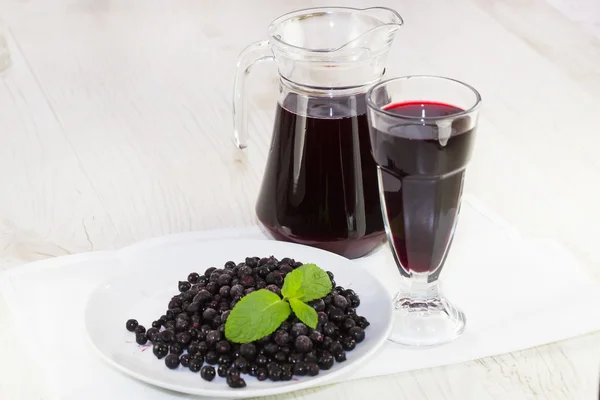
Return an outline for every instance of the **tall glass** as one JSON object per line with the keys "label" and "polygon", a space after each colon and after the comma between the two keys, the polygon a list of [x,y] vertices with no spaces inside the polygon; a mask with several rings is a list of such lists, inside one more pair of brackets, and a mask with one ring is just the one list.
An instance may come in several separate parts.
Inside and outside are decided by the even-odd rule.
{"label": "tall glass", "polygon": [[403,284],[393,301],[396,309],[394,328],[390,340],[410,346],[433,346],[453,340],[463,332],[466,320],[462,312],[441,295],[438,285],[438,279],[452,241],[460,209],[465,172],[472,153],[481,101],[479,93],[469,85],[452,79],[433,76],[409,76],[384,81],[372,87],[367,96],[370,137],[374,157],[378,166],[379,194],[387,235]]}

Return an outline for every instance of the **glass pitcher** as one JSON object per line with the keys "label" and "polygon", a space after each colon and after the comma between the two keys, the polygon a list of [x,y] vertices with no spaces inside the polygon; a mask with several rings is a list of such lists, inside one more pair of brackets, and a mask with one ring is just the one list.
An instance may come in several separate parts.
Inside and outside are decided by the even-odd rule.
{"label": "glass pitcher", "polygon": [[264,176],[256,205],[257,218],[276,238],[317,247],[351,258],[360,257],[381,244],[385,238],[384,226],[378,194],[377,169],[371,151],[367,118],[366,93],[371,86],[379,81],[384,73],[386,59],[396,32],[403,22],[399,14],[391,9],[381,7],[362,9],[334,7],[300,10],[279,17],[268,26],[269,40],[255,43],[246,48],[239,57],[234,88],[234,130],[236,143],[241,150],[247,146],[247,109],[244,91],[245,80],[252,65],[260,61],[276,61],[280,76],[280,90],[272,139]]}

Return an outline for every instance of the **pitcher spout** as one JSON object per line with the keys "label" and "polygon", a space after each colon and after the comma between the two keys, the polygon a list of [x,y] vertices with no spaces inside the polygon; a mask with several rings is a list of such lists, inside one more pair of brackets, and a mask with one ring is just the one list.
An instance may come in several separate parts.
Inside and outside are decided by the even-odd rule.
{"label": "pitcher spout", "polygon": [[370,57],[382,52],[387,52],[398,30],[404,23],[402,18],[399,13],[392,9],[384,7],[373,7],[360,10],[364,17],[373,20],[367,30],[358,36],[353,38],[347,43],[335,50],[341,52],[353,49],[368,49]]}
{"label": "pitcher spout", "polygon": [[378,19],[391,27],[395,26],[396,29],[403,25],[404,21],[398,12],[390,8],[384,7],[372,7],[361,10],[366,14]]}

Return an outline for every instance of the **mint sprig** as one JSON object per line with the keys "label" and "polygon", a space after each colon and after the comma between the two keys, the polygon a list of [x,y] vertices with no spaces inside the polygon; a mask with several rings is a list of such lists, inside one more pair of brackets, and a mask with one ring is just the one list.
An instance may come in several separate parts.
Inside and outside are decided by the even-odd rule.
{"label": "mint sprig", "polygon": [[289,274],[302,274],[302,283],[299,292],[299,299],[304,302],[308,302],[314,300],[324,297],[331,292],[332,288],[331,280],[326,272],[314,264],[305,264],[293,271]]}
{"label": "mint sprig", "polygon": [[332,288],[331,281],[326,272],[314,264],[305,264],[286,275],[281,292],[283,299],[271,291],[264,289],[253,292],[245,296],[235,305],[227,319],[225,326],[225,335],[228,340],[237,343],[248,343],[262,338],[274,332],[289,316],[293,310],[297,318],[312,329],[316,328],[318,321],[318,316],[316,312],[307,302],[324,297],[330,293]]}
{"label": "mint sprig", "polygon": [[235,343],[248,343],[259,339],[272,333],[287,319],[291,312],[289,304],[281,299],[278,295],[265,289],[261,289],[245,296],[235,305],[227,319],[225,326],[225,334],[226,338]]}
{"label": "mint sprig", "polygon": [[292,297],[289,301],[291,307],[295,315],[305,324],[314,330],[316,328],[318,321],[318,317],[317,313],[314,308],[313,308],[300,300]]}
{"label": "mint sprig", "polygon": [[283,286],[281,290],[282,295],[285,299],[298,298],[302,297],[304,294],[302,287],[304,277],[303,272],[297,269],[286,275]]}

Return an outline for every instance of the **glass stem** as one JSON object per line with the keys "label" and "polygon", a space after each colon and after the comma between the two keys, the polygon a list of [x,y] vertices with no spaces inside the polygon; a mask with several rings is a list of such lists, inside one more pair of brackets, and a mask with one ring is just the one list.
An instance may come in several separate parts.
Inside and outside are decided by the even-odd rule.
{"label": "glass stem", "polygon": [[407,297],[413,301],[426,301],[440,298],[437,275],[432,276],[428,273],[412,273],[410,278],[403,278],[405,287],[403,291],[402,297]]}

